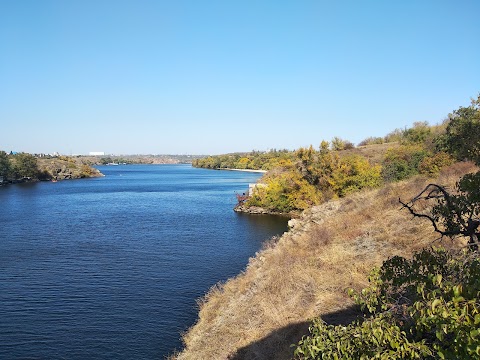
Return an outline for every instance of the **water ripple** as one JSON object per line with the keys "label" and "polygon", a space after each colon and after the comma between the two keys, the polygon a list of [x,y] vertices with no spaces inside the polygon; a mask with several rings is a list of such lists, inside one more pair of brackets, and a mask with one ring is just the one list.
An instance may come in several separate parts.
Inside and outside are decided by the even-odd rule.
{"label": "water ripple", "polygon": [[257,217],[241,216],[231,211],[235,201],[234,192],[243,192],[248,183],[257,181],[259,174],[211,171],[171,165],[165,166],[123,166],[103,168],[105,178],[11,186],[0,188],[0,302],[0,359],[144,359],[161,358],[180,346],[180,333],[192,325],[196,317],[196,299],[204,294],[215,283],[237,274],[260,247],[262,241],[285,230],[285,220],[266,216]]}

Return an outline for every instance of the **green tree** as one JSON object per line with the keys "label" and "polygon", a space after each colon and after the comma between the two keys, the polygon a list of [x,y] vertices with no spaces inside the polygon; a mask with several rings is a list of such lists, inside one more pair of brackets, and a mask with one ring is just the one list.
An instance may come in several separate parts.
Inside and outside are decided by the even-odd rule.
{"label": "green tree", "polygon": [[11,169],[9,158],[6,152],[2,151],[0,151],[0,177],[3,177],[5,181],[7,179],[10,173]]}
{"label": "green tree", "polygon": [[425,143],[431,134],[431,130],[427,122],[415,122],[412,128],[406,129],[403,134],[403,141],[409,143],[413,143],[420,144]]}
{"label": "green tree", "polygon": [[[295,351],[296,359],[480,359],[480,262],[478,255],[480,231],[480,172],[463,176],[457,184],[454,192],[449,192],[445,187],[431,183],[408,203],[400,202],[413,216],[427,219],[441,236],[463,236],[468,238],[469,247],[473,252],[465,251],[454,253],[439,249],[427,249],[415,254],[411,260],[396,256],[384,262],[380,269],[374,269],[369,279],[371,285],[360,292],[348,291],[365,313],[365,317],[346,326],[329,326],[320,319],[315,320],[310,329],[310,335],[302,338]],[[450,149],[460,157],[480,163],[478,153],[464,148],[470,139],[466,142],[456,141]],[[396,160],[404,158],[392,153],[389,158]],[[430,213],[425,211],[429,201],[433,202]]]}
{"label": "green tree", "polygon": [[21,153],[13,155],[13,171],[15,179],[24,178],[32,178],[37,179],[39,171],[37,164],[37,159],[33,155],[26,153]]}
{"label": "green tree", "polygon": [[111,157],[107,157],[105,158],[101,158],[100,161],[101,164],[104,165],[111,163],[113,163],[114,162],[112,158]]}
{"label": "green tree", "polygon": [[468,159],[480,164],[480,94],[477,99],[473,100],[469,107],[461,107],[449,115],[449,121],[446,130],[446,135],[439,137],[438,146],[441,150],[445,150],[454,156],[459,160],[463,160]]}

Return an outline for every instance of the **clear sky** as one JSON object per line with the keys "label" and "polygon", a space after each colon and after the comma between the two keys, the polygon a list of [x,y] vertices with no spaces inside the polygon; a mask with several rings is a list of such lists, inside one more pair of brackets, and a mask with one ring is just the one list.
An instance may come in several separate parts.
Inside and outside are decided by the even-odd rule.
{"label": "clear sky", "polygon": [[348,1],[296,0],[187,1],[135,0],[0,0],[0,149],[10,151],[80,154],[95,151],[120,154],[209,154],[277,148],[295,149],[339,136],[356,143],[369,136],[382,136],[394,129],[409,126],[415,121],[441,122],[453,109],[467,105],[480,91],[480,0],[352,0]]}

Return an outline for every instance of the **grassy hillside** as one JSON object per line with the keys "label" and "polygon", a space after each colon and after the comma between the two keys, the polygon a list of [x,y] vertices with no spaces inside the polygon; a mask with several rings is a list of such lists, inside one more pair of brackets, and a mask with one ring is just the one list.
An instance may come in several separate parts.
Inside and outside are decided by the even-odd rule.
{"label": "grassy hillside", "polygon": [[[306,210],[300,219],[294,221],[294,228],[279,238],[267,242],[263,250],[251,259],[245,271],[237,277],[215,287],[199,303],[199,320],[184,336],[185,350],[174,357],[179,360],[200,359],[292,359],[294,349],[289,346],[297,342],[306,332],[311,319],[319,316],[328,323],[336,324],[349,322],[356,315],[356,309],[345,291],[349,288],[360,289],[367,286],[367,275],[374,266],[393,255],[410,256],[415,251],[434,243],[438,236],[424,219],[414,219],[406,210],[400,211],[399,197],[408,200],[417,194],[431,179],[417,176],[408,180],[389,184],[380,189],[359,192]],[[434,182],[452,187],[460,176],[476,169],[472,163],[459,163],[444,169]],[[455,246],[449,239],[445,246]]]}

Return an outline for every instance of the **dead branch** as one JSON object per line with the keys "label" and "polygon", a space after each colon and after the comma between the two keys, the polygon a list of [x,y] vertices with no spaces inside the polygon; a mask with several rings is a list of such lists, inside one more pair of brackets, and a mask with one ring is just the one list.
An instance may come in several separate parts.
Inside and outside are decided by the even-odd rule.
{"label": "dead branch", "polygon": [[[480,226],[480,219],[472,219],[472,214],[470,214],[465,222],[465,215],[459,207],[454,205],[451,196],[445,188],[436,184],[428,184],[420,193],[411,200],[405,203],[399,199],[400,204],[402,204],[402,209],[405,208],[415,217],[427,219],[432,225],[435,232],[439,233],[442,237],[447,236],[451,238],[458,235],[464,236],[469,238],[468,244],[472,249],[477,250],[480,245],[479,240],[480,234],[478,230]],[[438,219],[431,215],[417,212],[414,207],[417,202],[422,200],[427,201],[432,199],[437,201],[444,200],[447,211],[453,216],[460,226],[454,230],[449,230],[441,229],[438,224]]]}

